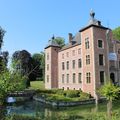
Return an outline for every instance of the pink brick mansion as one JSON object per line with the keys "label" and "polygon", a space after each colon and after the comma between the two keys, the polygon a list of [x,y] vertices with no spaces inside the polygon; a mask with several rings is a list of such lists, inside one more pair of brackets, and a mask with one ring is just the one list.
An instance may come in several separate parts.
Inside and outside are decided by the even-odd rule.
{"label": "pink brick mansion", "polygon": [[89,93],[93,96],[96,97],[96,89],[97,89],[102,85],[108,82],[106,81],[111,79],[114,85],[115,84],[119,84],[120,82],[120,41],[116,40],[114,40],[112,34],[112,30],[108,28],[103,26],[99,20],[95,19],[95,14],[92,10],[90,14],[90,19],[85,27],[80,29],[76,34],[74,37],[70,32],[69,35],[69,43],[67,44],[62,48],[55,42],[54,41],[54,37],[50,40],[49,40],[48,44],[45,48],[45,79],[45,88],[48,89],[57,88],[66,90],[71,89],[79,90],[80,89],[85,92]]}

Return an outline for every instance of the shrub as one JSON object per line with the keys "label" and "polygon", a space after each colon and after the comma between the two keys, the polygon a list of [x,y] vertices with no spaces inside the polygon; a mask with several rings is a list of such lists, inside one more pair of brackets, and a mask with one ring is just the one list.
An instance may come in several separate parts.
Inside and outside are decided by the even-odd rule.
{"label": "shrub", "polygon": [[90,98],[90,94],[83,92],[81,92],[80,95],[80,100],[85,100]]}
{"label": "shrub", "polygon": [[8,116],[4,119],[7,120],[42,120],[42,119],[31,116],[23,115],[12,114],[14,115]]}
{"label": "shrub", "polygon": [[52,89],[53,93],[54,94],[63,95],[64,91],[63,89]]}
{"label": "shrub", "polygon": [[36,93],[40,94],[43,93],[47,93],[52,94],[53,92],[53,90],[49,90],[45,89],[46,90],[38,89],[37,88]]}
{"label": "shrub", "polygon": [[66,97],[74,98],[75,97],[79,97],[80,91],[78,90],[67,90],[63,93],[66,94]]}
{"label": "shrub", "polygon": [[61,96],[63,95],[52,94],[48,96],[47,96],[46,100],[53,101],[71,101],[71,99],[67,97]]}

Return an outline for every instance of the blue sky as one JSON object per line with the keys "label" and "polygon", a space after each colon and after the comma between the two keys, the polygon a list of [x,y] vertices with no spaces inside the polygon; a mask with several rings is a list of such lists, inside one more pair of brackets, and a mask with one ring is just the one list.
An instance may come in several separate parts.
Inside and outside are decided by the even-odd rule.
{"label": "blue sky", "polygon": [[14,51],[23,49],[28,50],[31,54],[36,53],[43,51],[48,41],[52,36],[52,35],[64,37],[66,42],[67,42],[68,34],[69,32],[73,33],[73,35],[86,25],[89,19],[89,13],[92,7],[96,14],[95,17],[100,20],[101,20],[103,25],[108,27],[108,26],[112,29],[116,28],[116,27],[120,26],[120,0],[0,0],[0,26],[7,31],[6,32],[4,39],[4,45],[2,49],[3,50],[8,50],[10,54],[11,55]]}

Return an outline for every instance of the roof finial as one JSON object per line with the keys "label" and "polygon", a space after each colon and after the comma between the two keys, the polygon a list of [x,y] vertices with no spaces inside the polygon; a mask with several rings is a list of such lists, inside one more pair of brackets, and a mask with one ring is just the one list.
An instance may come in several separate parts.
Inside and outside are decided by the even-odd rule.
{"label": "roof finial", "polygon": [[52,40],[56,39],[55,38],[54,35],[53,33]]}
{"label": "roof finial", "polygon": [[91,8],[90,15],[92,19],[94,19],[95,13]]}

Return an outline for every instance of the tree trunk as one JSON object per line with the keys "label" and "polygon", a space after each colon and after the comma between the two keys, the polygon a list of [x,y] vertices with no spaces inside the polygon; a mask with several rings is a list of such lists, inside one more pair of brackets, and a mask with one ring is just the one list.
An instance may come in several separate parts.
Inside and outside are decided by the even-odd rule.
{"label": "tree trunk", "polygon": [[107,104],[107,110],[108,118],[111,119],[112,115],[112,100],[109,100]]}

